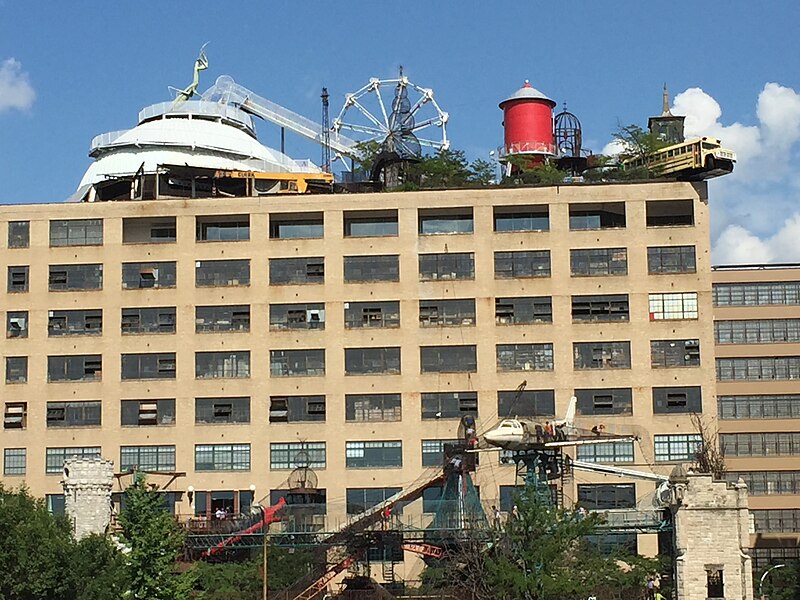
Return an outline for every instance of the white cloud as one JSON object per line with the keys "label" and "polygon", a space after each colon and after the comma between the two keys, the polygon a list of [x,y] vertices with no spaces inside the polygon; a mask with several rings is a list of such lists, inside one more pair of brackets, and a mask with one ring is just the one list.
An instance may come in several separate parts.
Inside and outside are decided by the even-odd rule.
{"label": "white cloud", "polygon": [[10,58],[0,63],[0,113],[6,110],[16,109],[21,110],[26,110],[30,109],[35,99],[35,92],[30,82],[28,74],[22,70],[21,64],[15,58]]}
{"label": "white cloud", "polygon": [[729,264],[781,262],[800,262],[800,246],[797,242],[800,237],[800,213],[795,213],[786,220],[774,235],[762,238],[758,237],[740,225],[728,225],[718,237],[714,246],[714,261],[718,264]]}

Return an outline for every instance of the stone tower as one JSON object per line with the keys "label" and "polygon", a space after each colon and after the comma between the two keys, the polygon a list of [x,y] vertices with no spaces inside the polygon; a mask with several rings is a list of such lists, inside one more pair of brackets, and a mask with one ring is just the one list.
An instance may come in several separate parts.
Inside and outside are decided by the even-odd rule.
{"label": "stone tower", "polygon": [[62,484],[65,498],[65,511],[72,524],[75,538],[80,539],[92,534],[104,534],[110,522],[112,509],[111,494],[113,479],[113,461],[98,458],[75,458],[66,460],[64,464]]}

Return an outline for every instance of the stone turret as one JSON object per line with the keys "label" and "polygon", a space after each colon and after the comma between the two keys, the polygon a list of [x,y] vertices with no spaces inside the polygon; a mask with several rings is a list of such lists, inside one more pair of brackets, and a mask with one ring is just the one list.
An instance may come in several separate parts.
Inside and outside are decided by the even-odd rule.
{"label": "stone turret", "polygon": [[66,460],[64,464],[62,484],[65,498],[65,511],[72,524],[76,539],[81,539],[89,535],[105,533],[110,522],[112,509],[111,498],[113,479],[113,461],[99,458],[75,458]]}

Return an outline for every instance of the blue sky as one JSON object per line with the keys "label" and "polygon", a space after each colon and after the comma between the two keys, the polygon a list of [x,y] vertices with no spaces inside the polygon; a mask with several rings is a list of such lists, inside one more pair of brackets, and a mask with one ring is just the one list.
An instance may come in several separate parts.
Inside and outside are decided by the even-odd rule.
{"label": "blue sky", "polygon": [[[735,174],[711,183],[715,261],[800,260],[800,177],[794,167],[800,151],[800,45],[797,34],[800,4],[794,0],[760,3],[734,0],[712,4],[683,0],[656,3],[630,0],[547,3],[430,0],[426,2],[351,1],[129,2],[31,2],[0,0],[0,203],[61,201],[72,193],[90,161],[87,155],[89,140],[98,133],[135,126],[136,113],[146,105],[170,99],[167,86],[184,87],[190,81],[192,62],[205,41],[211,67],[201,75],[201,91],[223,73],[265,97],[316,120],[320,115],[319,90],[325,84],[331,93],[331,113],[338,113],[345,93],[358,89],[371,77],[392,78],[401,64],[412,81],[435,90],[437,100],[450,115],[448,131],[453,147],[465,150],[471,159],[483,157],[502,142],[500,102],[527,80],[582,119],[585,147],[601,152],[619,123],[641,123],[659,111],[664,80],[693,125],[717,134],[740,154]],[[287,153],[319,161],[319,149],[289,137]],[[277,130],[261,123],[259,130],[262,143],[277,146]]]}

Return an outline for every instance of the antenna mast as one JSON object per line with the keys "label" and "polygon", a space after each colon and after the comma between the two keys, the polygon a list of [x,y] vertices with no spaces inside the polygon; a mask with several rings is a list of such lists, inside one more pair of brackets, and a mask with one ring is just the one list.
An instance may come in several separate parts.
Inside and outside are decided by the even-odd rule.
{"label": "antenna mast", "polygon": [[321,96],[322,102],[322,168],[325,173],[331,173],[331,158],[330,135],[329,108],[329,95],[326,87],[323,87]]}

